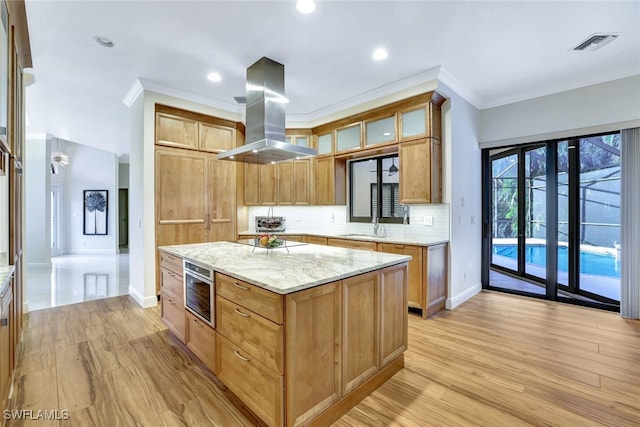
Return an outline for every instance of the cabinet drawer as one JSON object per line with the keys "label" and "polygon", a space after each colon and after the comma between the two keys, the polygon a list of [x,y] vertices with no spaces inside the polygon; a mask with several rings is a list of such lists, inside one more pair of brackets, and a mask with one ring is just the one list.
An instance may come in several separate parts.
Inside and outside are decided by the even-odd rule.
{"label": "cabinet drawer", "polygon": [[216,334],[215,330],[200,320],[191,313],[185,310],[187,323],[186,326],[186,345],[211,371],[215,373],[216,367],[215,361],[216,351]]}
{"label": "cabinet drawer", "polygon": [[217,331],[232,342],[241,344],[244,351],[261,362],[267,367],[283,375],[283,326],[266,319],[222,297],[216,297]]}
{"label": "cabinet drawer", "polygon": [[171,294],[179,300],[184,302],[184,297],[183,276],[179,275],[176,273],[161,266],[161,291],[163,290]]}
{"label": "cabinet drawer", "polygon": [[306,243],[313,244],[323,245],[327,245],[327,238],[318,236],[317,236],[306,235],[302,237],[302,241]]}
{"label": "cabinet drawer", "polygon": [[218,378],[269,426],[283,426],[283,377],[274,373],[222,336],[218,335],[217,343],[218,349]]}
{"label": "cabinet drawer", "polygon": [[174,297],[163,292],[161,295],[161,316],[163,321],[172,333],[183,342],[185,341],[185,311],[182,300],[178,300]]}
{"label": "cabinet drawer", "polygon": [[161,251],[160,254],[160,263],[161,267],[165,268],[178,274],[179,275],[183,275],[183,262],[182,258],[171,254],[166,253]]}
{"label": "cabinet drawer", "polygon": [[281,295],[266,290],[239,280],[217,273],[216,276],[216,289],[217,295],[221,296],[232,302],[240,305],[262,316],[279,324],[283,324],[283,300]]}
{"label": "cabinet drawer", "polygon": [[370,241],[364,241],[345,239],[328,238],[326,243],[330,246],[334,246],[353,249],[360,249],[365,250],[376,251],[376,242]]}

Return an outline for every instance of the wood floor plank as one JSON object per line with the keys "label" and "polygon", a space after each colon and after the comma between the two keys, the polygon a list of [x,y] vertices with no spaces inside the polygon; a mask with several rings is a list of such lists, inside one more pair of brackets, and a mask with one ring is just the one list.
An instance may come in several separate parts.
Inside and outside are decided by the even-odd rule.
{"label": "wood floor plank", "polygon": [[[524,425],[557,426],[640,426],[640,322],[623,319],[614,313],[491,292],[482,292],[452,311],[444,311],[427,320],[413,314],[409,315],[409,342],[405,357],[405,367],[335,423],[337,427],[356,426],[517,426]],[[235,399],[169,332],[161,321],[159,308],[141,309],[129,295],[30,313],[25,320],[24,338],[18,361],[10,409],[64,409],[63,405],[72,406],[69,422],[21,421],[9,420],[6,426],[47,425],[100,426],[249,426],[257,424],[252,415],[234,405]]]}

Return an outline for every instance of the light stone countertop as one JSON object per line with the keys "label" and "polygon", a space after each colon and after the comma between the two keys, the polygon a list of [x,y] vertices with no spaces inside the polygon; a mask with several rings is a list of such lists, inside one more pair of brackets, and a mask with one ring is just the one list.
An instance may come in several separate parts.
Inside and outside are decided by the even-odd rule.
{"label": "light stone countertop", "polygon": [[[429,238],[417,237],[412,235],[381,237],[371,234],[352,232],[337,233],[333,232],[295,232],[291,232],[273,233],[271,234],[280,236],[285,240],[287,235],[303,236],[305,235],[332,238],[352,240],[369,241],[383,243],[401,244],[421,246],[431,246],[448,242],[448,239],[436,238]],[[256,232],[244,231],[239,233],[239,236],[249,236],[263,234]]]}
{"label": "light stone countertop", "polygon": [[212,268],[216,271],[280,294],[286,294],[406,262],[411,260],[410,256],[309,244],[293,246],[287,249],[280,247],[269,250],[259,247],[255,247],[249,245],[227,242],[206,243],[166,246],[162,246],[158,249]]}
{"label": "light stone countertop", "polygon": [[4,266],[0,267],[0,284],[1,282],[0,291],[4,289],[5,285],[6,285],[13,274],[15,270],[15,268],[12,264],[8,266]]}

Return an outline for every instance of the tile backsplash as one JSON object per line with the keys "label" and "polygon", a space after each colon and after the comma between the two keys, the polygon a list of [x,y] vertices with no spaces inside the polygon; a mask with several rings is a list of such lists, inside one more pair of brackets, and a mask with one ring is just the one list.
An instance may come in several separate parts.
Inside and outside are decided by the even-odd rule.
{"label": "tile backsplash", "polygon": [[[328,233],[332,234],[361,233],[372,233],[372,223],[348,223],[348,206],[274,206],[273,211],[273,216],[284,216],[286,220],[286,233]],[[385,224],[387,235],[400,238],[405,236],[420,237],[427,239],[436,239],[449,240],[449,204],[431,204],[429,205],[410,205],[409,216],[409,224]],[[239,226],[240,231],[255,232],[255,217],[267,215],[269,207],[263,206],[259,207],[248,207],[248,223],[245,227]]]}

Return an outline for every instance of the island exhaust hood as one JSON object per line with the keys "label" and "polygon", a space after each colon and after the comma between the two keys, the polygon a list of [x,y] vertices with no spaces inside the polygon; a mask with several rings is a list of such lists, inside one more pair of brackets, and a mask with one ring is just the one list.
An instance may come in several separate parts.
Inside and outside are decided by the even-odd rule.
{"label": "island exhaust hood", "polygon": [[252,163],[265,164],[311,156],[317,154],[316,150],[306,147],[288,143],[285,139],[285,105],[287,101],[284,95],[284,65],[265,57],[263,57],[247,69],[246,98],[246,144],[219,154],[216,159]]}

